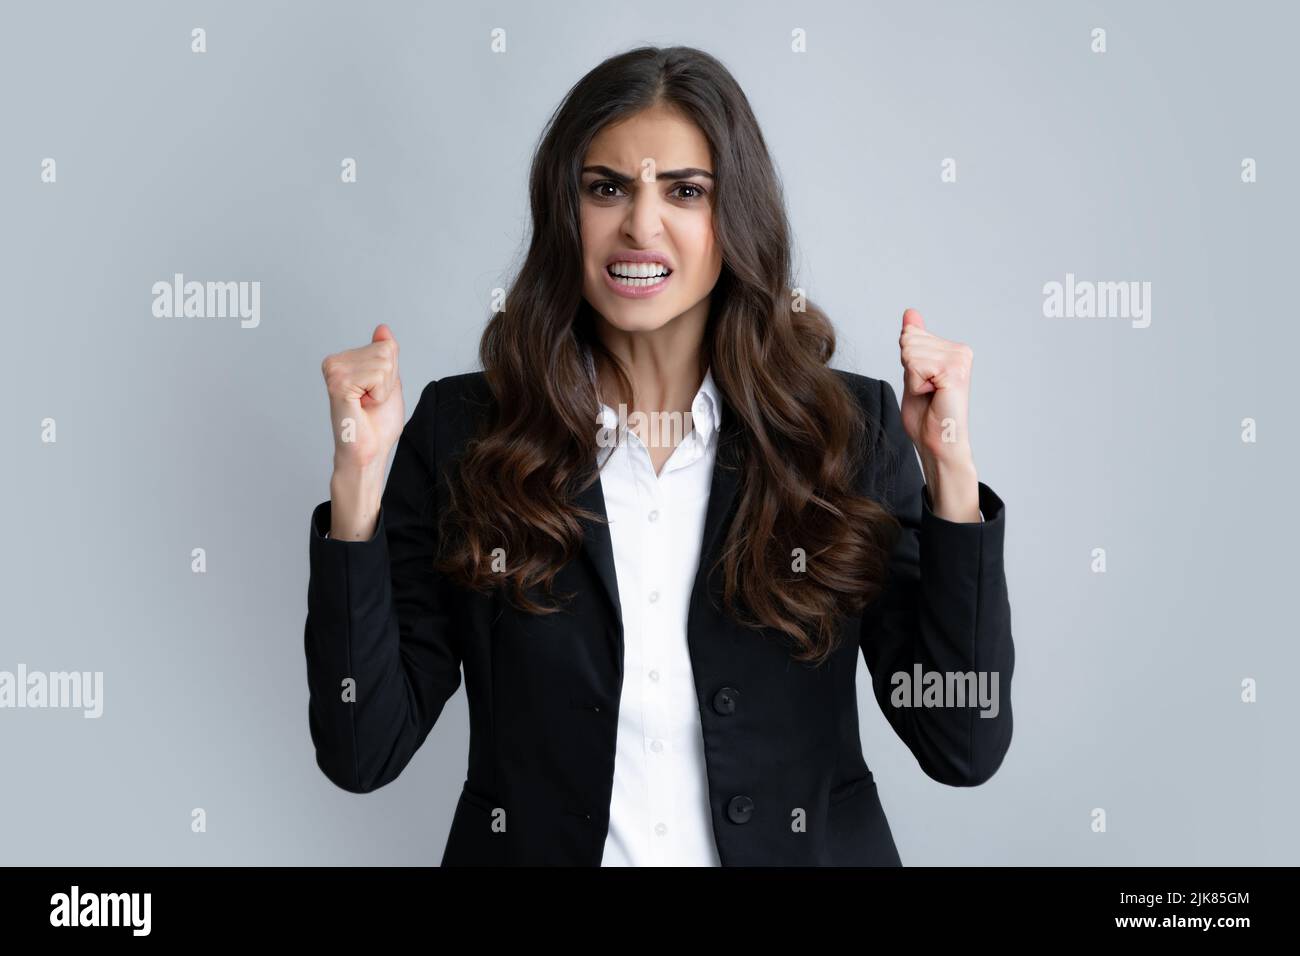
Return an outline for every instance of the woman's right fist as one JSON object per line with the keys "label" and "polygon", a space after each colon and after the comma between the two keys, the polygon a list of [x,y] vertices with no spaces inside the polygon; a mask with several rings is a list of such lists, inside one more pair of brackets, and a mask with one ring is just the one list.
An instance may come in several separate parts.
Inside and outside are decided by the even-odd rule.
{"label": "woman's right fist", "polygon": [[388,453],[399,439],[405,422],[403,398],[398,366],[398,345],[387,325],[381,323],[375,330],[370,344],[327,356],[321,366],[329,397],[333,436],[335,441],[335,470],[363,470],[386,465]]}

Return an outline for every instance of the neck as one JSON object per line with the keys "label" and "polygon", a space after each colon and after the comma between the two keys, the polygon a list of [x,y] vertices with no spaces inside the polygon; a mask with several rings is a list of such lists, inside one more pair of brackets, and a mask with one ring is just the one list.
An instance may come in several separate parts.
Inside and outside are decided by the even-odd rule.
{"label": "neck", "polygon": [[629,376],[633,391],[632,396],[620,396],[616,377],[603,359],[597,358],[596,369],[601,401],[617,410],[620,402],[625,401],[629,412],[684,412],[689,410],[706,372],[703,344],[704,320],[688,313],[655,330],[644,332],[630,332],[616,328],[601,318],[597,320],[597,333],[602,343],[617,360]]}

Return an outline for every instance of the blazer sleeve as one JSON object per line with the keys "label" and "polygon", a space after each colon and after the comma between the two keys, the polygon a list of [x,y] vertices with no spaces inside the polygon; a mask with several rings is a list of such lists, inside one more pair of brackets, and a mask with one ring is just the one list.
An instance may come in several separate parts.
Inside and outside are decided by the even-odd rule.
{"label": "blazer sleeve", "polygon": [[[331,526],[331,501],[320,502],[313,510],[309,533],[309,575],[305,643],[309,696],[308,723],[318,765],[330,781],[349,792],[366,793],[386,785],[400,774],[433,727],[444,706],[460,684],[461,651],[450,635],[448,619],[440,597],[439,576],[432,567],[436,551],[435,496],[437,382],[427,384],[399,439],[382,497],[375,533],[368,541],[347,541],[325,537]],[[350,694],[344,683],[354,681]]]}
{"label": "blazer sleeve", "polygon": [[[929,777],[952,786],[973,786],[987,781],[1001,765],[1012,736],[1011,682],[1014,660],[1008,591],[1003,558],[1005,507],[998,495],[982,481],[977,485],[983,522],[951,522],[934,513],[914,446],[903,428],[899,404],[890,383],[880,380],[879,419],[884,447],[876,449],[879,468],[874,488],[903,528],[892,555],[886,589],[864,610],[859,643],[872,679],[873,694],[887,719]],[[985,679],[992,700],[986,708],[978,699],[955,706],[901,706],[894,703],[915,681],[918,665],[922,674],[937,672],[947,681],[948,675],[969,674]],[[906,673],[906,684],[893,675]]]}

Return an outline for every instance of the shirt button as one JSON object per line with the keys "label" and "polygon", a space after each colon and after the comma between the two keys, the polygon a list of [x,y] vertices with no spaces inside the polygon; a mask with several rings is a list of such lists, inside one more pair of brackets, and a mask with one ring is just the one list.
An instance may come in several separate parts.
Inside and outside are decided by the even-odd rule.
{"label": "shirt button", "polygon": [[656,590],[650,592],[648,598],[651,603],[657,602],[659,598],[659,592]]}
{"label": "shirt button", "polygon": [[662,836],[666,834],[667,828],[664,823],[661,822],[655,825],[655,831],[657,835]]}
{"label": "shirt button", "polygon": [[653,681],[657,682],[660,678],[659,672],[655,669],[652,669],[649,673],[649,678]]}
{"label": "shirt button", "polygon": [[661,752],[663,749],[663,745],[662,741],[658,740],[654,740],[651,744],[652,751],[657,752]]}
{"label": "shirt button", "polygon": [[659,514],[658,510],[651,510],[648,515],[648,520],[652,522],[657,521]]}

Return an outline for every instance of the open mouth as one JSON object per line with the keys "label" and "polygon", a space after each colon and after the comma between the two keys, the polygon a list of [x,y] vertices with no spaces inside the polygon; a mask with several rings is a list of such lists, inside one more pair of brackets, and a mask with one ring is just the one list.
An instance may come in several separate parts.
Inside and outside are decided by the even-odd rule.
{"label": "open mouth", "polygon": [[644,288],[661,284],[673,271],[666,266],[658,263],[641,264],[615,263],[607,267],[607,273],[616,284],[629,288]]}

